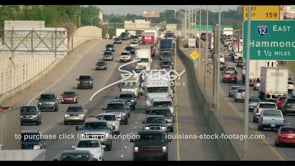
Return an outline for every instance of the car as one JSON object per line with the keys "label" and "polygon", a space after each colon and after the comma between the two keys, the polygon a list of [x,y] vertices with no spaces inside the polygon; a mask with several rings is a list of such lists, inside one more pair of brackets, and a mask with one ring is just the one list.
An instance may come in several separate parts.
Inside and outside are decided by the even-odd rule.
{"label": "car", "polygon": [[258,90],[260,87],[260,79],[258,78],[254,80],[253,85],[253,90]]}
{"label": "car", "polygon": [[112,51],[104,51],[103,56],[102,60],[103,59],[105,61],[113,61],[114,60]]}
{"label": "car", "polygon": [[79,100],[78,95],[75,91],[64,91],[61,95],[61,104],[74,104],[78,103]]}
{"label": "car", "polygon": [[109,126],[112,130],[113,133],[116,134],[120,134],[120,122],[117,117],[114,113],[101,113],[97,115],[96,114],[96,118],[100,120],[106,120]]}
{"label": "car", "polygon": [[261,101],[259,97],[255,96],[250,96],[249,99],[249,107],[248,105],[249,111],[253,112],[253,111],[256,107],[259,102]]}
{"label": "car", "polygon": [[253,111],[253,122],[258,122],[258,120],[262,111],[265,110],[270,110],[277,109],[276,103],[275,102],[261,101],[262,102],[258,102],[254,110]]}
{"label": "car", "polygon": [[276,134],[275,143],[273,144],[278,147],[284,144],[290,144],[294,145],[295,143],[295,127],[293,126],[281,126],[278,130]]}
{"label": "car", "polygon": [[234,96],[236,91],[240,88],[242,87],[240,86],[234,85],[230,87],[228,95],[229,97],[233,97]]}
{"label": "car", "polygon": [[282,111],[284,115],[286,115],[290,113],[295,113],[295,97],[287,97],[284,101],[282,105],[281,110]]}
{"label": "car", "polygon": [[220,62],[220,70],[223,71],[226,67],[226,63],[224,62]]}
{"label": "car", "polygon": [[126,51],[121,52],[119,59],[120,62],[130,62],[132,60],[131,53],[130,52],[125,50]]}
{"label": "car", "polygon": [[260,115],[258,122],[258,130],[263,131],[265,127],[266,128],[277,129],[282,126],[285,126],[285,119],[281,111],[276,109],[273,109],[269,110],[263,110]]}
{"label": "car", "polygon": [[107,44],[105,47],[105,51],[110,51],[115,52],[115,45],[113,44]]}
{"label": "car", "polygon": [[54,161],[96,161],[98,160],[94,158],[94,157],[89,150],[63,150],[61,154],[60,155],[59,159],[55,159]]}
{"label": "car", "polygon": [[294,90],[294,82],[289,80],[288,83],[288,92],[290,92]]}
{"label": "car", "polygon": [[245,89],[241,87],[235,92],[234,97],[234,102],[238,102],[239,101],[244,102],[245,97],[246,93],[245,95]]}
{"label": "car", "polygon": [[129,45],[125,47],[124,50],[124,51],[128,51],[132,54],[135,54],[135,48]]}
{"label": "car", "polygon": [[172,98],[167,96],[168,97],[155,97],[152,101],[151,99],[151,103],[146,103],[145,108],[145,110],[146,114],[150,114],[151,108],[158,107],[168,107],[170,109],[171,115],[172,113],[175,117],[174,107],[177,105],[173,102],[173,99]]}
{"label": "car", "polygon": [[106,108],[103,108],[104,112],[107,113],[114,113],[120,121],[120,124],[124,124],[127,125],[128,123],[128,119],[130,116],[130,107],[128,103],[124,100],[114,99],[107,104]]}
{"label": "car", "polygon": [[93,82],[94,78],[93,80],[92,76],[88,75],[81,75],[76,79],[78,82],[77,87],[78,89],[87,88],[93,89]]}
{"label": "car", "polygon": [[233,70],[225,69],[223,73],[223,77],[222,81],[225,82],[230,82],[237,83],[238,79],[238,74],[237,70]]}
{"label": "car", "polygon": [[229,65],[227,66],[226,67],[224,71],[228,70],[232,70],[237,71],[237,68],[234,66]]}
{"label": "car", "polygon": [[80,105],[69,105],[67,108],[67,109],[64,116],[64,125],[66,125],[70,123],[83,123],[85,121],[86,117],[87,110],[82,107],[84,106]]}
{"label": "car", "polygon": [[109,126],[107,121],[105,120],[100,120],[96,118],[86,118],[81,128],[78,126],[76,126],[76,131],[81,131],[80,135],[79,136],[80,139],[96,139],[100,141],[100,143],[106,146],[106,150],[110,151],[112,148],[112,130]]}
{"label": "car", "polygon": [[169,141],[170,143],[172,139],[168,138],[166,133],[160,131],[150,130],[141,130],[137,132],[137,137],[130,139],[130,142],[134,143],[133,144],[133,159],[134,161],[141,160],[152,160],[150,161],[157,160],[163,160],[168,161],[168,151],[169,153],[168,147]]}
{"label": "car", "polygon": [[114,44],[122,44],[122,40],[118,37],[115,37],[113,43]]}
{"label": "car", "polygon": [[75,150],[86,150],[90,151],[94,159],[96,159],[98,161],[104,161],[104,150],[106,147],[106,146],[101,144],[99,140],[95,139],[83,139],[83,138],[79,140],[76,145],[72,146],[72,149]]}
{"label": "car", "polygon": [[220,62],[225,62],[225,58],[224,54],[220,54],[219,58],[220,56]]}
{"label": "car", "polygon": [[101,60],[97,62],[96,65],[95,69],[98,70],[107,70],[107,63],[105,61],[101,61]]}
{"label": "car", "polygon": [[173,67],[173,62],[169,61],[161,61],[160,66],[161,69],[166,69],[171,70],[175,67]]}
{"label": "car", "polygon": [[128,32],[122,32],[120,35],[121,40],[129,40],[131,37],[130,33]]}
{"label": "car", "polygon": [[45,140],[42,136],[42,133],[38,130],[21,130],[21,149],[46,149],[46,145]]}
{"label": "car", "polygon": [[135,48],[135,47],[139,46],[139,40],[137,39],[131,39],[130,44],[130,46]]}
{"label": "car", "polygon": [[282,108],[282,107],[284,100],[288,97],[286,96],[279,96],[276,101],[277,108],[281,110]]}
{"label": "car", "polygon": [[49,92],[45,92],[45,93],[40,94],[40,96],[35,99],[39,101],[38,102],[37,105],[40,111],[53,111],[57,112],[59,108],[58,106],[59,100],[59,98],[53,93]]}
{"label": "car", "polygon": [[24,106],[21,106],[20,109],[20,115],[21,125],[23,125],[25,123],[34,123],[35,125],[39,125],[41,124],[41,120],[42,118],[41,113],[37,106],[33,105],[28,105]]}
{"label": "car", "polygon": [[150,115],[163,115],[165,118],[167,124],[168,130],[169,132],[173,132],[174,131],[174,127],[175,117],[171,112],[169,107],[152,107],[151,110]]}
{"label": "car", "polygon": [[162,115],[147,115],[145,119],[142,123],[144,124],[143,126],[143,130],[155,130],[164,132],[168,133],[168,127],[167,122],[164,116]]}
{"label": "car", "polygon": [[128,91],[121,91],[118,97],[118,99],[125,100],[129,103],[131,109],[134,110],[135,110],[137,102],[137,97],[134,92]]}

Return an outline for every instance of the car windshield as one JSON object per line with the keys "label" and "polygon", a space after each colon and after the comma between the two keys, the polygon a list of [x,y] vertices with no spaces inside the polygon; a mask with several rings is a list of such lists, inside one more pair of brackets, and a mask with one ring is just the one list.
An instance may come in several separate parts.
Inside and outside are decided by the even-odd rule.
{"label": "car windshield", "polygon": [[120,110],[124,109],[124,104],[118,103],[119,104],[115,103],[111,103],[107,105],[107,110]]}
{"label": "car windshield", "polygon": [[287,103],[295,103],[295,98],[293,99],[289,99],[288,98]]}
{"label": "car windshield", "polygon": [[154,103],[153,101],[153,106],[156,107],[171,107],[172,106],[172,102],[170,101],[155,101]]}
{"label": "car windshield", "polygon": [[21,113],[24,114],[28,114],[32,113],[33,114],[37,112],[36,108],[35,107],[31,107],[23,106],[21,109]]}
{"label": "car windshield", "polygon": [[63,95],[75,95],[75,92],[73,92],[67,91],[69,92],[64,92]]}
{"label": "car windshield", "polygon": [[148,87],[147,89],[147,93],[168,93],[168,87]]}
{"label": "car windshield", "polygon": [[133,95],[131,94],[120,94],[119,98],[122,99],[128,99],[133,98]]}
{"label": "car windshield", "polygon": [[148,63],[149,61],[149,59],[147,58],[138,58],[136,59],[140,61],[137,62],[141,63],[139,62],[144,62]]}
{"label": "car windshield", "polygon": [[50,100],[55,99],[55,95],[51,94],[42,94],[40,97],[41,100]]}
{"label": "car windshield", "polygon": [[277,116],[281,117],[281,115],[280,111],[264,111],[263,114],[263,116]]}
{"label": "car windshield", "polygon": [[162,116],[168,117],[172,115],[170,111],[171,110],[152,110],[151,114],[154,115],[164,115]]}
{"label": "car windshield", "polygon": [[83,112],[83,108],[81,107],[68,107],[67,112]]}
{"label": "car windshield", "polygon": [[89,130],[98,129],[107,129],[108,128],[106,124],[103,122],[88,122],[90,123],[85,123],[83,129]]}
{"label": "car windshield", "polygon": [[115,121],[116,120],[116,116],[114,115],[104,115],[104,120],[111,121]]}
{"label": "car windshield", "polygon": [[96,140],[80,140],[77,145],[77,147],[100,147],[100,145],[98,141]]}
{"label": "car windshield", "polygon": [[60,161],[88,161],[90,158],[89,154],[87,153],[63,153],[60,158]]}
{"label": "car windshield", "polygon": [[261,100],[258,98],[249,98],[249,102],[259,102]]}
{"label": "car windshield", "polygon": [[231,87],[231,90],[236,90],[240,88],[241,87]]}
{"label": "car windshield", "polygon": [[262,108],[276,108],[276,105],[274,104],[260,104],[259,107]]}
{"label": "car windshield", "polygon": [[146,122],[147,123],[164,123],[164,121],[162,117],[147,117]]}
{"label": "car windshield", "polygon": [[80,76],[79,79],[82,80],[90,80],[91,78],[91,76]]}
{"label": "car windshield", "polygon": [[295,133],[295,128],[289,127],[283,127],[282,129],[281,127],[281,132]]}
{"label": "car windshield", "polygon": [[101,61],[96,63],[98,64],[96,65],[104,65],[106,63]]}
{"label": "car windshield", "polygon": [[225,74],[235,74],[236,73],[235,70],[227,70],[226,69]]}
{"label": "car windshield", "polygon": [[112,55],[112,52],[106,51],[105,53],[104,51],[104,55]]}
{"label": "car windshield", "polygon": [[136,82],[122,82],[121,84],[121,88],[126,89],[131,89],[136,87]]}
{"label": "car windshield", "polygon": [[122,52],[121,55],[130,55],[130,53],[128,52]]}

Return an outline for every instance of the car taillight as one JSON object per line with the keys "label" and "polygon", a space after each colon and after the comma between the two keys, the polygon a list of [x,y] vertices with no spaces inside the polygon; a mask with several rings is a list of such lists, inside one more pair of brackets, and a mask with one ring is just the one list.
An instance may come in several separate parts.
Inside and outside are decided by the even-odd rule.
{"label": "car taillight", "polygon": [[259,113],[259,108],[257,108],[256,111],[256,113]]}

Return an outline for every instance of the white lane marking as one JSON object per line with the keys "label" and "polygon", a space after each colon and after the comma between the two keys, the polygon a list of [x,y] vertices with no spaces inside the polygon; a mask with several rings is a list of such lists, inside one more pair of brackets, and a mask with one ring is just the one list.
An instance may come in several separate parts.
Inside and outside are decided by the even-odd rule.
{"label": "white lane marking", "polygon": [[129,62],[119,66],[118,68],[119,72],[127,73],[129,74],[128,76],[123,78],[123,79],[116,81],[102,88],[97,91],[91,96],[89,100],[90,100],[90,103],[96,95],[106,89],[113,86],[114,85],[115,85],[132,77],[132,72],[126,70],[122,70],[121,68],[130,64],[136,63],[136,62],[140,60],[135,60],[130,62]]}
{"label": "white lane marking", "polygon": [[[62,80],[76,65],[80,60],[86,53],[84,55],[79,57],[77,61],[67,70],[64,74],[51,85],[42,91],[41,90],[40,94],[46,91],[47,91]],[[93,43],[91,47],[87,47],[89,48],[85,51],[87,52],[94,47],[98,46],[97,45],[97,43]],[[30,105],[34,99],[35,100],[39,95],[39,94],[37,95],[30,100],[27,104],[28,105]]]}

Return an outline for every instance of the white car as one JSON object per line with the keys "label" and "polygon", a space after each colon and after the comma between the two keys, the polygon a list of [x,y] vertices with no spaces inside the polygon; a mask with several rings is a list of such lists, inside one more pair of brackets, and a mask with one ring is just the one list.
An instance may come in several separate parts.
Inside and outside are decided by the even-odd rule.
{"label": "white car", "polygon": [[294,90],[294,82],[289,80],[288,83],[288,90],[289,92]]}
{"label": "white car", "polygon": [[112,128],[112,132],[118,134],[120,134],[120,121],[118,120],[116,115],[112,113],[101,113],[97,115],[96,114],[96,118],[103,120],[106,120],[108,124],[109,127]]}
{"label": "white car", "polygon": [[125,51],[121,52],[119,60],[121,62],[130,62],[132,60],[131,53],[128,51]]}
{"label": "white car", "polygon": [[95,139],[91,139],[83,138],[84,139],[80,139],[76,145],[71,147],[75,150],[86,150],[90,151],[93,157],[99,161],[103,161],[104,159],[104,150],[106,146],[101,144],[99,140]]}

